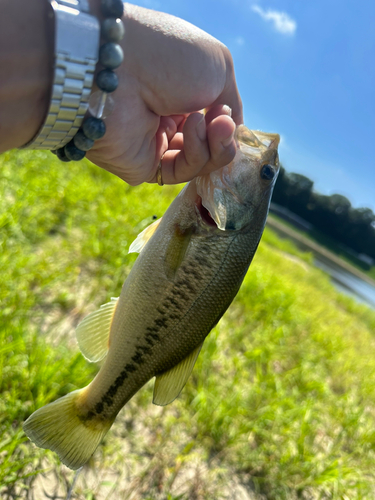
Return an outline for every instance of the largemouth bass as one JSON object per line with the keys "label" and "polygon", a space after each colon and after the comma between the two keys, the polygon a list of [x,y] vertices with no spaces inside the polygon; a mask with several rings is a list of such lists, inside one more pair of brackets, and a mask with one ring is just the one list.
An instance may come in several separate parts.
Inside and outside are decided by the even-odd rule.
{"label": "largemouth bass", "polygon": [[189,182],[169,207],[163,218],[155,222],[139,235],[128,251],[141,252],[122,288],[121,295],[85,318],[77,327],[77,339],[83,355],[92,362],[105,358],[98,374],[87,387],[73,392],[35,411],[24,424],[25,433],[38,446],[56,451],[62,462],[72,469],[78,469],[89,459],[123,407],[138,390],[152,377],[156,377],[153,402],[159,405],[169,404],[177,397],[190,375],[205,338],[220,319],[231,303],[238,291],[259,243],[265,224],[273,188],[279,169],[277,148],[280,136],[250,130],[242,126],[237,129],[237,153],[232,163],[217,171]]}

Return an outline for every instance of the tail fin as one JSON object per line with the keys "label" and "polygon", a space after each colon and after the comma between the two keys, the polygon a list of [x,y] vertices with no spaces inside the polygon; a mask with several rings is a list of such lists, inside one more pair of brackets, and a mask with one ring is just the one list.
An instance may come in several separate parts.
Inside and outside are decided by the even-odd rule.
{"label": "tail fin", "polygon": [[77,400],[84,389],[81,389],[70,393],[54,402],[43,407],[34,412],[25,422],[23,426],[25,433],[38,447],[50,449],[58,454],[62,462],[71,469],[78,469],[87,462],[94,452],[102,439],[112,425],[112,421],[101,422],[90,420],[85,421],[79,418],[77,411]]}

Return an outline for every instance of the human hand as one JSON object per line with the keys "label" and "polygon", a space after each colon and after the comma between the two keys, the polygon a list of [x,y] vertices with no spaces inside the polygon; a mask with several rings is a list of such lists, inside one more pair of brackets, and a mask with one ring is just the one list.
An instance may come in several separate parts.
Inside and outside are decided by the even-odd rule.
{"label": "human hand", "polygon": [[[161,170],[162,179],[165,184],[173,184],[188,181],[197,176],[217,169],[229,163],[234,157],[236,148],[233,136],[236,125],[243,123],[242,106],[235,80],[232,58],[227,48],[215,39],[187,22],[169,15],[125,4],[124,24],[126,32],[123,40],[124,60],[117,72],[120,85],[113,95],[115,107],[111,115],[105,120],[107,131],[103,138],[95,142],[94,147],[86,156],[96,164],[117,175],[132,186],[145,182],[156,182],[156,175],[160,159],[164,153]],[[206,116],[201,112],[203,108],[208,109]]]}
{"label": "human hand", "polygon": [[[87,155],[91,161],[117,175],[130,184],[135,185],[145,182],[155,182],[160,158],[164,154],[161,172],[163,182],[167,184],[180,183],[228,164],[235,156],[234,129],[243,121],[241,101],[236,86],[232,58],[227,48],[218,41],[189,23],[169,15],[125,4],[124,22],[126,31],[122,44],[124,51],[124,61],[118,69],[119,86],[114,95],[115,109],[105,121],[107,129],[105,136],[96,142],[93,148]],[[4,15],[0,17],[0,45],[6,49],[0,52],[0,132],[0,153],[26,144],[37,134],[47,114],[53,77],[53,26],[47,2],[40,0],[13,0],[4,4]],[[93,14],[100,18],[100,0],[89,0]],[[204,118],[202,108],[209,109]],[[232,117],[228,105],[232,110]]]}

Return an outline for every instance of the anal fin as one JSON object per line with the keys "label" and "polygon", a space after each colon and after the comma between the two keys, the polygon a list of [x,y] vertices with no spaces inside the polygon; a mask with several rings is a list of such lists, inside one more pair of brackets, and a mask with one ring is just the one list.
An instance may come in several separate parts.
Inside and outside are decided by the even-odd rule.
{"label": "anal fin", "polygon": [[106,356],[109,346],[109,336],[113,317],[117,303],[118,298],[112,298],[110,302],[103,305],[97,310],[87,316],[83,320],[78,326],[76,330],[76,335],[80,350],[86,359],[92,362],[98,362]]}
{"label": "anal fin", "polygon": [[177,397],[186,383],[192,371],[202,346],[203,342],[198,346],[184,360],[169,370],[161,374],[156,376],[154,388],[153,401],[154,404],[162,406],[169,404]]}

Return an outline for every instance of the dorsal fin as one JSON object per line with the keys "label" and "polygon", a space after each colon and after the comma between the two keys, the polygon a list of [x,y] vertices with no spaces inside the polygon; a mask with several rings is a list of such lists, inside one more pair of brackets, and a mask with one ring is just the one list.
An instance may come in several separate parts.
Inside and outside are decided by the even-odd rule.
{"label": "dorsal fin", "polygon": [[186,383],[192,371],[202,346],[203,342],[194,349],[185,359],[171,369],[161,374],[156,376],[154,388],[153,401],[154,404],[162,406],[169,404],[177,397]]}
{"label": "dorsal fin", "polygon": [[152,236],[156,230],[162,219],[163,218],[160,218],[152,223],[143,230],[132,243],[129,248],[128,254],[129,253],[140,253],[146,244]]}
{"label": "dorsal fin", "polygon": [[239,125],[241,126],[238,126],[235,133],[236,137],[237,140],[251,147],[255,148],[264,147],[260,140],[253,132],[243,125]]}
{"label": "dorsal fin", "polygon": [[84,357],[91,362],[98,362],[106,356],[109,346],[109,336],[113,317],[117,303],[118,298],[111,298],[111,302],[104,304],[97,310],[87,316],[83,320],[78,326],[76,330],[76,335],[79,347]]}

